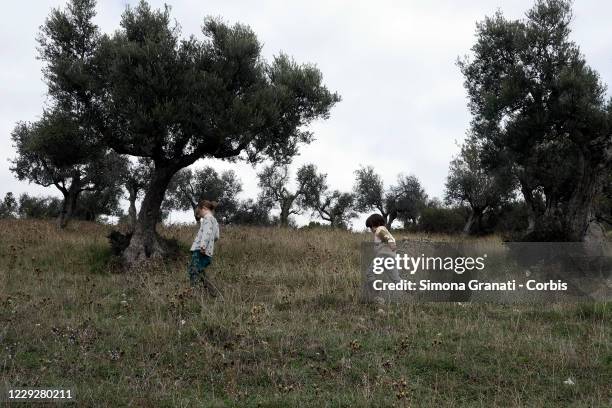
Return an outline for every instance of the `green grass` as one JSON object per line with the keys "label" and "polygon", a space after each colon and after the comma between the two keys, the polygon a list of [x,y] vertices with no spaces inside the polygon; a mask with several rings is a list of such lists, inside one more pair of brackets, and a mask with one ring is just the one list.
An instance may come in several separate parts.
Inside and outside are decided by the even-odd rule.
{"label": "green grass", "polygon": [[[74,387],[81,406],[202,407],[226,406],[247,407],[325,406],[342,407],[391,406],[435,407],[550,406],[605,407],[612,403],[612,307],[608,304],[545,305],[431,304],[375,306],[360,302],[359,245],[364,235],[335,231],[268,230],[261,228],[225,228],[209,275],[224,289],[225,303],[187,289],[186,266],[189,254],[175,262],[148,266],[131,273],[119,273],[108,265],[111,257],[105,237],[109,227],[84,223],[72,223],[66,231],[57,231],[51,222],[0,221],[0,281],[0,374],[3,381],[16,387]],[[194,232],[191,228],[165,228],[164,235],[177,238],[186,249]],[[437,236],[434,240],[447,240],[453,237]],[[570,377],[576,385],[563,384]]]}

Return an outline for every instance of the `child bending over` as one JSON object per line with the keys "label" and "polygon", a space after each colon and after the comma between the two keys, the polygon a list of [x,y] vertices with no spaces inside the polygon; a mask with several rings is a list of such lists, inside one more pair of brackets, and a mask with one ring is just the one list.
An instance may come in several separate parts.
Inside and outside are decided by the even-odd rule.
{"label": "child bending over", "polygon": [[374,235],[374,243],[382,243],[388,245],[391,250],[394,251],[397,249],[395,240],[392,234],[388,230],[385,226],[385,222],[383,217],[379,214],[371,214],[366,220],[366,227],[370,229]]}
{"label": "child bending over", "polygon": [[[373,233],[374,239],[374,258],[395,258],[396,254],[397,246],[395,239],[385,226],[385,219],[379,214],[371,214],[366,221],[366,226]],[[384,274],[376,274],[373,270],[373,265],[372,263],[366,272],[365,288],[365,296],[379,304],[383,304],[389,301],[400,298],[400,294],[392,292],[380,292],[376,290],[373,285],[375,280],[382,280],[388,282],[400,282],[399,272],[395,266],[391,268],[385,268]]]}

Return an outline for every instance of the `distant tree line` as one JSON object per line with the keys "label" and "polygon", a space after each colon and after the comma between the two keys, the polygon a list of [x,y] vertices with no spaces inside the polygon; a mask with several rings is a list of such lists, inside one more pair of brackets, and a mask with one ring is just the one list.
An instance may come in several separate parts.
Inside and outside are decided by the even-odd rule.
{"label": "distant tree line", "polygon": [[[217,216],[224,225],[295,226],[294,215],[303,215],[312,219],[310,226],[328,226],[334,228],[348,228],[359,214],[377,212],[386,217],[389,228],[431,233],[459,233],[477,235],[492,233],[519,233],[526,230],[528,222],[528,211],[525,203],[510,194],[504,196],[494,193],[498,179],[491,179],[478,168],[470,167],[465,158],[459,157],[451,163],[444,203],[436,198],[430,199],[416,176],[399,175],[395,184],[385,187],[381,176],[371,167],[362,167],[356,170],[354,188],[346,193],[329,187],[326,174],[320,173],[315,165],[307,164],[300,167],[292,179],[289,164],[263,166],[258,173],[260,192],[256,199],[239,199],[243,184],[234,171],[229,170],[220,173],[208,166],[194,170],[184,169],[173,177],[162,205],[160,222],[164,220],[172,210],[186,210],[192,212],[199,201],[205,199],[218,201],[220,205]],[[123,179],[123,190],[113,190],[113,194],[84,193],[73,215],[77,219],[95,221],[102,216],[116,216],[131,229],[134,225],[139,187],[135,187],[134,180],[128,177]],[[54,218],[61,215],[62,199],[55,197],[36,197],[23,194],[17,201],[9,192],[0,206],[0,217]],[[129,209],[127,213],[122,212],[120,204],[121,197],[128,199]],[[127,172],[126,175],[147,174],[143,167],[141,172]],[[467,159],[473,156],[464,149]],[[363,187],[367,185],[375,186],[374,190]]]}
{"label": "distant tree line", "polygon": [[[12,193],[8,192],[0,204],[0,218],[23,218],[46,219],[56,219],[61,216],[63,203],[61,198],[50,196],[33,196],[25,193],[20,195],[17,200]],[[119,203],[119,197],[114,195],[108,196],[97,194],[89,194],[85,193],[79,203],[79,205],[73,213],[72,218],[81,220],[92,221],[99,221],[101,216],[118,216],[122,215]]]}

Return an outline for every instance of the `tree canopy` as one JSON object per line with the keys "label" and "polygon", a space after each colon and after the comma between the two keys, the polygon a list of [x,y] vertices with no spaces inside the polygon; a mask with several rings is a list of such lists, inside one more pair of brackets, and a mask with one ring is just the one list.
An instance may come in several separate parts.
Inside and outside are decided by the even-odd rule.
{"label": "tree canopy", "polygon": [[330,107],[340,99],[321,85],[322,74],[312,65],[299,65],[283,53],[268,64],[261,56],[261,46],[255,34],[249,27],[239,24],[231,26],[218,19],[207,18],[202,28],[203,40],[193,36],[181,40],[179,26],[171,24],[170,9],[154,10],[142,0],[135,8],[128,8],[122,17],[121,29],[111,36],[105,35],[101,42],[99,56],[101,67],[100,78],[104,88],[102,108],[105,119],[104,140],[119,153],[151,158],[159,166],[186,167],[202,157],[232,158],[244,153],[252,161],[264,155],[285,158],[295,154],[298,142],[310,142],[312,134],[303,127],[318,117],[328,117]]}

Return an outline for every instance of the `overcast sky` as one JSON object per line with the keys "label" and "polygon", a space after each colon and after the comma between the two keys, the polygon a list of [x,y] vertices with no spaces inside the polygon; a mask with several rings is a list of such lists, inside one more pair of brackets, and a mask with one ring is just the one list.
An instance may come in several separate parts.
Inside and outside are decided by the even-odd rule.
{"label": "overcast sky", "polygon": [[[530,0],[456,1],[371,1],[307,0],[303,1],[169,0],[173,17],[180,23],[184,35],[201,35],[200,28],[205,15],[220,16],[229,22],[241,22],[251,26],[263,44],[264,57],[269,58],[281,51],[293,56],[297,61],[315,63],[323,73],[325,84],[344,98],[333,110],[329,120],[317,122],[312,127],[317,140],[301,149],[301,155],[294,161],[293,170],[304,163],[314,163],[327,174],[331,187],[349,191],[354,183],[354,170],[361,165],[373,165],[387,184],[393,183],[399,173],[414,174],[420,179],[430,196],[442,197],[448,164],[464,137],[470,118],[467,109],[462,77],[455,63],[458,57],[468,53],[474,41],[475,23],[500,8],[507,17],[518,18],[533,4]],[[64,1],[35,0],[6,3],[3,8],[3,22],[0,26],[0,193],[58,194],[56,190],[17,181],[9,171],[9,159],[15,155],[9,135],[16,122],[36,120],[40,115],[45,98],[45,85],[41,78],[41,63],[36,60],[35,37],[50,9],[65,5]],[[606,84],[612,83],[612,26],[608,23],[612,5],[596,0],[579,0],[574,5],[573,38],[581,47],[590,65],[596,69]],[[105,33],[115,31],[125,6],[137,1],[99,1],[96,22]],[[195,165],[211,164],[218,169],[233,168],[244,182],[244,198],[257,195],[256,170],[247,165],[202,160]],[[172,221],[191,220],[187,214],[173,214]],[[162,8],[164,1],[151,0],[153,6]]]}

